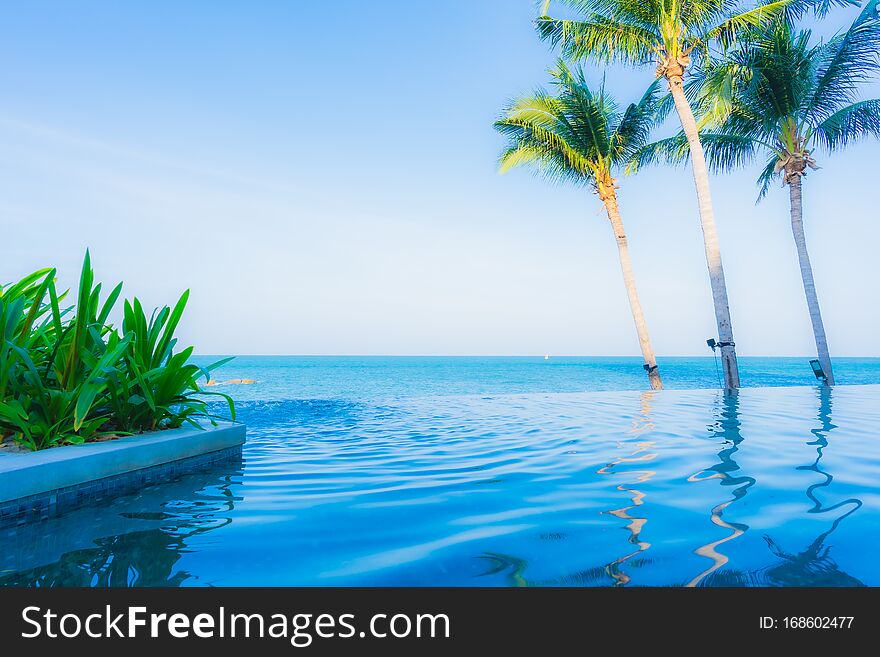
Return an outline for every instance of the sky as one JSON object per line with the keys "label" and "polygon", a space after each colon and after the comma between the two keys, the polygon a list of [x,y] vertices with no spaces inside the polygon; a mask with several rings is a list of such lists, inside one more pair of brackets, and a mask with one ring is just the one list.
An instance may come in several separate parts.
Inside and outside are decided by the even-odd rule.
{"label": "sky", "polygon": [[[57,266],[62,285],[75,283],[86,247],[90,249],[97,278],[152,306],[172,304],[186,287],[192,292],[179,337],[206,354],[637,355],[638,349],[611,230],[598,199],[586,189],[554,185],[524,169],[499,176],[496,160],[504,141],[491,127],[507,100],[543,84],[556,55],[533,34],[534,0],[170,2],[135,3],[33,0],[0,4],[0,280],[8,282],[42,266]],[[877,142],[864,142],[839,155],[817,157],[822,168],[804,180],[806,230],[832,355],[880,355],[876,337],[880,311],[876,174]],[[738,352],[743,355],[807,355],[815,352],[788,217],[788,192],[778,186],[756,207],[757,166],[711,179]],[[620,202],[640,292],[656,352],[663,355],[710,355],[704,340],[717,334],[690,170],[657,167],[621,181]],[[607,86],[624,104],[638,98],[653,78],[649,68],[608,70]],[[858,13],[856,8],[834,12],[817,30],[826,33],[846,27]],[[602,71],[588,66],[589,80],[599,83]],[[866,86],[865,96],[880,97],[880,85]]]}

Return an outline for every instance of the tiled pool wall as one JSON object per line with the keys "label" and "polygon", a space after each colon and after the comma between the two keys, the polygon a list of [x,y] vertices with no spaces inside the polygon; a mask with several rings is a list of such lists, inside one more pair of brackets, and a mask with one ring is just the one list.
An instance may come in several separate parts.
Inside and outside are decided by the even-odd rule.
{"label": "tiled pool wall", "polygon": [[209,469],[219,463],[233,462],[242,458],[242,446],[238,445],[223,449],[95,480],[0,503],[0,528],[42,521],[83,505],[90,504],[122,495],[134,493],[147,486],[168,482],[184,475]]}

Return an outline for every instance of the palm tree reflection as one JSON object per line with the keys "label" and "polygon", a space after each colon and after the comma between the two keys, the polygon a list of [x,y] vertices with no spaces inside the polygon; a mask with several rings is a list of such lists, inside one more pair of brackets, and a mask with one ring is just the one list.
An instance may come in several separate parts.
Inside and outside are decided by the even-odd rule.
{"label": "palm tree reflection", "polygon": [[722,396],[719,416],[712,431],[715,436],[725,441],[727,446],[718,453],[720,463],[688,477],[688,482],[698,482],[714,479],[721,479],[721,486],[734,486],[730,499],[713,507],[711,511],[711,520],[716,526],[731,530],[728,535],[718,540],[706,544],[696,549],[694,553],[712,560],[712,565],[688,582],[687,586],[691,587],[699,585],[702,580],[726,564],[730,559],[716,549],[721,545],[737,538],[748,530],[748,525],[725,520],[722,514],[730,505],[743,498],[756,481],[753,477],[734,474],[741,469],[732,456],[739,450],[739,445],[743,439],[739,417],[739,395],[737,391],[726,391]]}
{"label": "palm tree reflection", "polygon": [[812,513],[825,513],[845,507],[849,507],[848,511],[836,519],[833,524],[832,529],[822,536],[827,536],[844,518],[853,513],[862,505],[862,501],[855,498],[848,499],[831,506],[824,506],[816,494],[819,489],[828,487],[833,480],[833,476],[818,466],[824,454],[824,450],[829,445],[828,436],[833,429],[838,427],[832,423],[831,417],[832,407],[832,388],[828,386],[820,386],[818,391],[819,399],[819,428],[811,430],[816,439],[806,444],[816,447],[817,458],[811,465],[799,466],[797,470],[814,472],[822,476],[824,480],[810,486],[806,490],[807,497],[812,501],[814,506],[807,512]]}
{"label": "palm tree reflection", "polygon": [[[506,572],[505,580],[509,586],[520,587],[558,587],[567,586],[572,587],[599,586],[607,584],[608,571],[606,566],[599,566],[585,569],[557,577],[535,580],[527,579],[524,574],[528,564],[527,560],[522,558],[500,553],[488,552],[477,557],[488,562],[489,568],[479,576],[488,576]],[[631,567],[635,568],[647,565],[649,561],[645,559],[634,558],[629,561]]]}
{"label": "palm tree reflection", "polygon": [[[637,556],[650,548],[650,543],[641,539],[641,534],[648,518],[630,515],[630,511],[643,505],[646,494],[631,484],[624,483],[617,486],[617,490],[628,494],[631,504],[615,509],[603,512],[626,521],[625,529],[629,532],[628,544],[635,545],[635,549],[603,566],[590,568],[555,578],[540,580],[530,580],[524,575],[528,564],[525,559],[502,553],[485,553],[479,557],[489,563],[489,568],[480,576],[487,576],[506,572],[506,579],[509,585],[518,587],[537,586],[594,586],[607,582],[607,577],[612,577],[615,586],[621,586],[631,582],[631,576],[620,568],[627,561],[631,567],[636,568],[646,565],[650,561]],[[655,445],[655,441],[642,440],[635,443],[634,450],[600,468],[596,473],[604,475],[617,475],[616,466],[624,464],[645,463],[653,461],[658,455],[647,451]],[[655,428],[651,416],[654,391],[644,391],[640,397],[640,417],[635,420],[628,434],[637,438]],[[657,472],[649,469],[625,470],[626,475],[635,475],[635,483],[648,482]],[[619,449],[630,444],[624,441],[617,444]]]}
{"label": "palm tree reflection", "polygon": [[[619,484],[616,489],[628,494],[632,504],[605,512],[618,518],[629,521],[625,528],[630,532],[628,543],[636,546],[636,549],[605,565],[605,571],[615,582],[615,586],[625,585],[631,581],[631,577],[621,569],[622,564],[650,548],[650,543],[639,538],[647,521],[646,517],[629,515],[629,511],[643,505],[645,494],[630,484]],[[655,445],[655,441],[641,441],[636,443],[636,449],[628,455],[615,460],[597,471],[600,474],[610,475],[617,474],[613,469],[620,464],[645,463],[652,461],[657,457],[656,453],[644,453]],[[629,433],[638,436],[655,428],[651,418],[651,403],[655,392],[642,392],[641,397],[641,417],[633,422],[633,427]],[[627,474],[636,475],[636,483],[646,483],[657,473],[653,470],[644,469],[642,470],[626,470]],[[623,448],[624,442],[617,446]]]}
{"label": "palm tree reflection", "polygon": [[796,467],[797,470],[815,472],[823,478],[820,482],[810,485],[804,493],[813,504],[808,513],[816,514],[833,513],[834,517],[829,528],[814,539],[803,551],[796,553],[786,552],[769,534],[763,537],[771,553],[779,560],[775,563],[753,571],[743,571],[732,569],[714,572],[702,582],[704,586],[865,586],[860,580],[842,571],[830,555],[830,547],[825,545],[826,538],[836,530],[843,520],[862,507],[862,501],[856,498],[850,498],[826,507],[817,494],[820,489],[829,487],[834,477],[819,466],[829,444],[828,437],[831,431],[836,428],[831,419],[833,387],[820,386],[817,392],[819,401],[818,428],[811,430],[814,439],[806,444],[816,447],[816,458],[812,464]]}

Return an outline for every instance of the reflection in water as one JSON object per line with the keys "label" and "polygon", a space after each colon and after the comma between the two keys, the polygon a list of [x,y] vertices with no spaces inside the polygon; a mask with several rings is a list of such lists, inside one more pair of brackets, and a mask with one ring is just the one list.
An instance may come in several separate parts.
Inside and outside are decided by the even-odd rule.
{"label": "reflection in water", "polygon": [[[219,467],[226,469],[185,475],[175,481],[148,488],[109,507],[97,507],[74,510],[56,519],[6,530],[4,534],[14,535],[19,544],[31,544],[35,549],[17,554],[19,561],[9,574],[0,574],[0,586],[28,586],[45,587],[68,586],[93,587],[176,586],[193,579],[194,575],[176,566],[187,549],[187,542],[194,537],[220,528],[231,522],[229,515],[237,499],[232,490],[235,482],[240,481],[241,465],[239,461]],[[43,537],[51,534],[64,551],[59,555],[43,549]],[[0,534],[0,544],[8,538]]]}
{"label": "reflection in water", "polygon": [[190,574],[181,570],[175,572],[174,567],[184,546],[184,540],[160,528],[96,539],[96,547],[73,551],[65,554],[55,563],[16,573],[12,576],[0,578],[0,585],[15,586],[56,587],[60,586],[95,587],[131,587],[140,585],[179,586],[190,578]]}
{"label": "reflection in water", "polygon": [[526,587],[531,585],[524,575],[527,564],[526,560],[509,555],[497,553],[486,553],[477,557],[488,562],[489,568],[478,576],[482,577],[489,576],[501,573],[507,571],[506,579],[509,586],[518,587]]}
{"label": "reflection in water", "polygon": [[817,457],[811,465],[797,466],[797,470],[814,472],[823,477],[823,481],[810,485],[806,490],[806,495],[813,504],[807,513],[827,513],[841,510],[839,514],[835,516],[829,528],[818,536],[800,553],[788,553],[767,534],[763,537],[771,553],[778,558],[778,562],[755,571],[747,572],[731,569],[715,573],[705,581],[705,585],[720,586],[866,586],[860,580],[840,570],[838,564],[829,556],[830,548],[823,545],[828,536],[835,531],[843,520],[862,506],[862,500],[851,498],[826,507],[816,494],[818,490],[830,486],[834,477],[828,472],[820,468],[820,463],[829,444],[828,437],[832,430],[836,428],[831,419],[833,389],[827,386],[818,386],[819,408],[819,427],[810,431],[816,439],[805,444],[816,447]]}
{"label": "reflection in water", "polygon": [[734,476],[740,468],[733,457],[743,439],[740,429],[741,423],[739,419],[739,393],[735,391],[727,391],[721,397],[721,406],[719,416],[712,431],[714,435],[729,444],[718,453],[719,463],[688,478],[688,482],[699,482],[714,479],[721,479],[721,486],[735,486],[730,499],[715,506],[711,511],[711,520],[716,526],[731,530],[728,535],[718,540],[706,544],[696,549],[694,553],[712,560],[712,565],[688,582],[687,586],[692,587],[699,585],[702,580],[726,564],[730,558],[717,550],[719,546],[744,534],[749,525],[727,521],[723,517],[724,511],[732,504],[746,495],[749,488],[757,482],[751,476]]}
{"label": "reflection in water", "polygon": [[472,586],[476,585],[559,586],[849,585],[880,584],[880,563],[867,548],[880,519],[880,442],[880,386],[843,388],[742,389],[736,398],[708,390],[564,395],[451,396],[371,402],[340,400],[255,402],[241,411],[249,426],[246,473],[240,464],[222,465],[44,521],[0,530],[0,585],[223,586]]}
{"label": "reflection in water", "polygon": [[862,506],[861,500],[851,498],[830,506],[825,507],[816,494],[818,489],[829,487],[834,477],[826,471],[820,469],[819,464],[824,454],[824,450],[829,445],[828,436],[833,429],[838,427],[831,422],[832,402],[832,388],[828,386],[820,386],[818,393],[819,397],[819,428],[811,430],[816,439],[806,444],[816,447],[817,457],[811,465],[799,466],[797,470],[814,472],[822,476],[824,480],[807,488],[806,495],[812,501],[814,506],[807,512],[812,513],[826,513],[844,507],[850,508],[834,521],[830,530],[821,536],[826,536],[832,532],[842,520]]}
{"label": "reflection in water", "polygon": [[[648,518],[628,514],[632,509],[642,506],[646,494],[630,484],[620,484],[615,489],[628,494],[631,504],[604,512],[626,521],[625,529],[630,533],[627,543],[637,548],[601,567],[592,568],[556,578],[534,581],[528,580],[524,574],[528,564],[527,560],[505,554],[486,553],[478,557],[491,563],[489,569],[479,576],[488,576],[507,571],[506,579],[511,586],[521,587],[530,586],[583,586],[600,584],[607,577],[611,577],[615,586],[623,586],[631,581],[631,576],[620,568],[627,560],[634,569],[649,564],[650,560],[635,557],[650,548],[650,543],[639,538]],[[635,450],[612,461],[598,470],[596,474],[609,475],[623,474],[636,476],[635,483],[648,483],[657,471],[647,469],[619,471],[614,469],[621,464],[646,463],[656,459],[657,453],[644,453],[655,445],[655,441],[640,441],[635,443]],[[654,390],[640,393],[640,415],[627,433],[637,438],[641,435],[654,430],[655,426],[651,418],[651,402],[655,394]],[[627,442],[617,442],[618,449],[624,448]]]}
{"label": "reflection in water", "polygon": [[[505,579],[509,586],[522,587],[598,586],[607,582],[608,573],[606,566],[599,566],[556,577],[536,580],[529,580],[524,575],[528,562],[521,558],[499,553],[486,553],[477,557],[486,561],[490,564],[489,569],[479,575],[482,577],[507,572]],[[651,560],[640,558],[634,558],[629,561],[629,565],[633,568],[639,568],[650,564]]]}
{"label": "reflection in water", "polygon": [[[645,493],[626,484],[619,484],[617,490],[628,493],[632,503],[624,507],[608,511],[610,515],[628,521],[626,528],[630,534],[628,542],[637,548],[606,565],[605,571],[615,582],[615,586],[625,585],[631,581],[631,577],[621,569],[622,564],[650,548],[650,544],[639,537],[647,521],[647,517],[629,516],[629,511],[644,504]],[[636,449],[628,456],[619,458],[596,472],[600,474],[617,474],[612,468],[625,463],[644,463],[652,461],[657,457],[657,453],[643,453],[655,445],[655,441],[641,441],[636,444]],[[655,428],[651,418],[651,401],[655,393],[651,391],[641,393],[641,417],[634,422],[630,434],[638,436]],[[657,471],[647,470],[627,470],[627,474],[636,475],[636,483],[646,483],[655,475]]]}

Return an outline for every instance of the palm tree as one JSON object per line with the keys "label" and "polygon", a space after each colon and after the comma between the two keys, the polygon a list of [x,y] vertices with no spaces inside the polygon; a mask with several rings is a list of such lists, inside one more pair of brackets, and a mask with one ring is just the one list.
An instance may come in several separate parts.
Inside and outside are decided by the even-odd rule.
{"label": "palm tree", "polygon": [[684,132],[690,145],[692,165],[718,332],[726,388],[738,388],[740,384],[727,292],[709,185],[708,172],[695,118],[683,88],[683,79],[693,57],[707,60],[711,42],[718,42],[725,46],[734,43],[739,36],[772,19],[792,3],[807,0],[780,0],[740,12],[735,10],[742,4],[736,0],[562,0],[584,15],[578,20],[560,20],[548,16],[550,0],[544,0],[541,17],[537,19],[537,29],[542,38],[560,47],[563,53],[575,59],[589,58],[602,62],[617,62],[638,65],[653,61],[657,64],[656,77],[667,81]]}
{"label": "palm tree", "polygon": [[617,196],[617,182],[612,172],[629,161],[646,142],[657,115],[658,83],[652,84],[638,103],[632,104],[621,114],[613,98],[604,92],[604,83],[597,93],[590,89],[581,70],[570,71],[561,60],[551,73],[560,92],[555,96],[543,91],[515,100],[506,108],[503,118],[495,123],[496,129],[509,138],[509,145],[500,157],[500,169],[503,173],[519,165],[533,165],[552,178],[591,186],[604,205],[615,236],[625,284],[647,374],[652,388],[656,390],[662,389],[662,383],[637,290],[627,240],[619,210]]}
{"label": "palm tree", "polygon": [[[828,385],[834,385],[834,376],[803,226],[802,184],[808,169],[818,169],[813,153],[818,146],[828,152],[836,151],[859,139],[872,135],[880,138],[880,99],[857,101],[858,86],[880,68],[880,18],[877,0],[871,0],[846,32],[813,46],[810,31],[795,32],[789,20],[779,20],[730,53],[725,61],[707,68],[694,83],[695,96],[703,117],[701,122],[710,129],[701,133],[712,168],[725,171],[750,161],[761,152],[770,157],[758,180],[761,200],[775,177],[789,187],[791,225],[818,355]],[[636,167],[654,159],[679,160],[687,157],[688,147],[683,134],[648,146],[636,158]]]}

